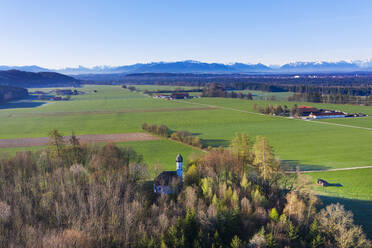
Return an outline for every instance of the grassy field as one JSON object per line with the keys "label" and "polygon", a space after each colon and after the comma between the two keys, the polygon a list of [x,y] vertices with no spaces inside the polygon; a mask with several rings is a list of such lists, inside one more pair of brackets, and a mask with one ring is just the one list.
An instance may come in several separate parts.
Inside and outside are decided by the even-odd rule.
{"label": "grassy field", "polygon": [[199,87],[185,86],[178,86],[160,85],[133,85],[137,90],[144,91],[148,91],[165,90],[174,90],[179,89],[186,90],[199,89]]}
{"label": "grassy field", "polygon": [[323,179],[330,183],[343,185],[342,187],[330,186],[331,187],[314,186],[314,188],[319,195],[321,195],[321,200],[326,204],[338,202],[344,205],[349,210],[353,211],[356,223],[363,226],[369,237],[372,238],[372,224],[371,220],[372,216],[372,169],[354,169],[356,170],[323,172],[309,173],[309,174],[313,179],[315,185],[317,178]]}
{"label": "grassy field", "polygon": [[315,184],[317,178],[323,179],[330,183],[335,184],[339,184],[343,186],[332,186],[328,187],[316,186],[315,188],[318,193],[322,195],[330,195],[340,197],[344,197],[352,199],[367,200],[372,200],[372,169],[354,169],[356,170],[339,171],[319,172],[309,173],[312,177]]}
{"label": "grassy field", "polygon": [[[200,89],[199,87],[185,86],[177,86],[159,85],[133,85],[136,89],[137,90],[141,92],[150,91],[168,91],[183,90],[187,90]],[[189,96],[198,96],[202,93],[200,92],[188,92]],[[171,95],[171,93],[160,93],[166,95]]]}
{"label": "grassy field", "polygon": [[278,104],[283,106],[286,105],[290,108],[297,103],[298,106],[302,105],[313,106],[322,109],[326,109],[339,110],[351,113],[360,112],[365,114],[372,115],[372,107],[370,106],[349,105],[345,104],[335,104],[313,103],[305,102],[279,101],[281,100],[273,101],[255,100],[253,101],[236,99],[224,98],[202,98],[198,99],[194,99],[191,101],[210,104],[221,106],[224,107],[228,107],[235,108],[243,110],[253,111],[253,104],[255,104],[263,107],[269,104],[273,105]]}
{"label": "grassy field", "polygon": [[323,122],[334,123],[338,124],[355,126],[359,127],[372,128],[372,117],[368,116],[370,117],[352,118],[344,118],[336,119],[322,120]]}
{"label": "grassy field", "polygon": [[[188,130],[206,141],[206,145],[217,146],[228,146],[236,132],[245,132],[252,137],[263,135],[267,137],[281,159],[293,165],[300,165],[304,169],[322,169],[372,165],[372,154],[370,149],[372,132],[367,130],[321,124],[314,122],[262,115],[251,113],[253,104],[266,105],[266,101],[252,101],[235,99],[209,98],[175,101],[154,99],[140,93],[133,92],[123,89],[119,86],[87,86],[79,90],[87,93],[83,95],[73,96],[71,101],[57,102],[49,102],[38,107],[5,109],[0,110],[0,138],[44,137],[54,128],[59,130],[65,135],[69,135],[73,130],[77,134],[96,134],[127,133],[141,131],[141,125],[145,122],[152,124],[164,124],[175,130]],[[326,105],[322,107],[333,108],[352,109],[356,112],[372,113],[372,108],[368,107],[340,105]],[[295,104],[290,102],[271,102],[285,104]],[[354,121],[362,121],[361,118]],[[94,94],[93,90],[99,91]]]}
{"label": "grassy field", "polygon": [[129,146],[133,148],[138,154],[143,154],[144,162],[149,165],[148,170],[151,177],[155,177],[160,171],[167,170],[176,170],[176,162],[175,158],[178,153],[181,153],[185,159],[184,163],[187,168],[188,159],[203,153],[203,152],[197,149],[187,146],[168,140],[156,140],[154,141],[144,141],[132,142],[118,143],[118,146],[122,147]]}
{"label": "grassy field", "polygon": [[293,95],[293,93],[289,92],[268,92],[253,90],[242,90],[234,92],[241,92],[244,94],[251,93],[253,97],[253,100],[270,100],[287,101],[288,97]]}

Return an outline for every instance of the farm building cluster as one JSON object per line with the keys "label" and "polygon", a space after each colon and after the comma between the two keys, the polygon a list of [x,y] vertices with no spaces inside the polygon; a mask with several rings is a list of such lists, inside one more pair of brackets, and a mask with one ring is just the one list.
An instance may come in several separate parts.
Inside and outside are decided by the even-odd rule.
{"label": "farm building cluster", "polygon": [[153,97],[156,98],[161,99],[174,100],[186,99],[190,98],[189,94],[187,93],[173,93],[170,95],[162,94],[158,94]]}
{"label": "farm building cluster", "polygon": [[362,113],[348,113],[341,111],[337,110],[319,109],[316,108],[311,106],[299,106],[297,109],[297,113],[301,118],[306,119],[322,119],[337,118],[358,117],[365,117],[366,115]]}
{"label": "farm building cluster", "polygon": [[32,92],[32,94],[37,95],[38,100],[58,101],[69,101],[72,95],[77,95],[84,94],[84,92],[78,91],[75,88],[74,90],[68,89],[55,89],[57,90],[52,90],[48,92],[40,91],[36,91]]}

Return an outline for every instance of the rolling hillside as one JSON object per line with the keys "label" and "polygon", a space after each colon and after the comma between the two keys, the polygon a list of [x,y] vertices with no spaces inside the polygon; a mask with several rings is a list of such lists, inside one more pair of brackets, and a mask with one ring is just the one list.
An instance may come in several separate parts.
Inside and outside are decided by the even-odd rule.
{"label": "rolling hillside", "polygon": [[24,87],[36,87],[59,86],[69,86],[79,84],[80,81],[72,77],[64,75],[59,73],[51,72],[40,72],[36,73],[16,70],[8,70],[6,71],[0,71],[0,84],[5,85]]}

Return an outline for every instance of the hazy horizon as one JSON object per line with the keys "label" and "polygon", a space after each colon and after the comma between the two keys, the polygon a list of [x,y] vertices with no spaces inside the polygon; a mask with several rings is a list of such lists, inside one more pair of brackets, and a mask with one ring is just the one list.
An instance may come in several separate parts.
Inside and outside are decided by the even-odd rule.
{"label": "hazy horizon", "polygon": [[357,62],[372,62],[372,59],[354,60],[346,60],[324,61],[317,60],[307,61],[288,61],[287,63],[279,64],[267,64],[260,62],[254,63],[237,61],[224,63],[225,62],[215,62],[211,61],[211,62],[200,61],[188,59],[182,59],[184,60],[170,61],[157,61],[141,62],[137,62],[129,64],[123,64],[111,65],[105,64],[88,66],[82,65],[69,66],[55,67],[41,66],[37,64],[18,64],[14,65],[6,64],[0,64],[0,66],[17,67],[37,66],[48,69],[55,70],[60,70],[70,68],[76,68],[76,69],[80,67],[91,69],[97,67],[110,67],[129,66],[137,64],[141,64],[162,63],[170,63],[183,62],[190,61],[204,63],[216,63],[220,64],[229,65],[236,63],[243,63],[248,65],[261,64],[268,66],[273,68],[282,66],[287,64],[294,63],[302,62],[305,63],[310,62],[308,63],[315,62],[326,62],[333,63],[342,62],[342,61],[350,63]]}
{"label": "hazy horizon", "polygon": [[7,37],[0,40],[0,64],[13,66],[32,65],[55,69],[80,66],[89,67],[104,65],[113,66],[127,65],[139,63],[166,62],[193,60],[209,63],[222,63],[227,64],[237,62],[253,64],[278,65],[300,61],[341,61],[366,60],[372,58],[372,33],[367,31],[372,29],[372,2],[360,0],[351,2],[346,0],[336,1],[273,1],[194,1],[181,2],[169,1],[142,1],[138,2],[108,1],[102,2],[97,0],[86,2],[67,1],[51,4],[47,1],[4,0],[1,7],[0,28]]}

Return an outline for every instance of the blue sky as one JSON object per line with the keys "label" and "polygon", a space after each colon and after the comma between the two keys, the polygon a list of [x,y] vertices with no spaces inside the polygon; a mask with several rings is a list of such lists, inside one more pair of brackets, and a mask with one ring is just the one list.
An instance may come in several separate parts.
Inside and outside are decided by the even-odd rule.
{"label": "blue sky", "polygon": [[149,1],[135,0],[131,1],[119,0],[87,0],[83,1],[73,0],[2,0],[0,6],[0,65],[28,65],[35,64],[46,67],[59,68],[67,66],[122,65],[144,62],[191,60],[228,63],[233,62],[280,64],[296,61],[305,61],[324,60],[329,61],[367,59],[372,58],[372,0],[272,0],[213,1],[205,0],[153,0]]}

